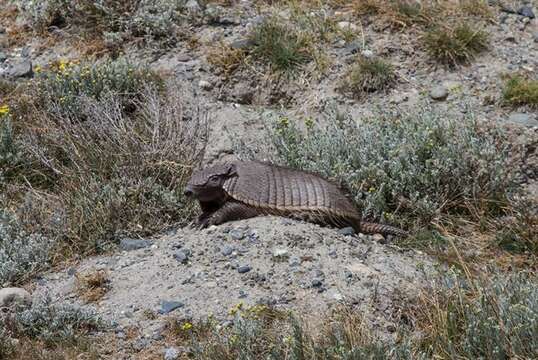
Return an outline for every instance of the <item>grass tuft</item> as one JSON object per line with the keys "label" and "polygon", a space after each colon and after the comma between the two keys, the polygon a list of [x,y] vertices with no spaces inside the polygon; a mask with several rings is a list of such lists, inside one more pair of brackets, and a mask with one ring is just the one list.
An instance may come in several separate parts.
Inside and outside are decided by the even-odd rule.
{"label": "grass tuft", "polygon": [[532,108],[538,108],[538,80],[529,79],[521,75],[514,75],[508,77],[504,85],[503,94],[503,98],[505,103],[512,106],[522,106],[526,105]]}
{"label": "grass tuft", "polygon": [[356,64],[353,65],[345,78],[341,90],[352,93],[354,97],[360,98],[366,93],[381,91],[385,91],[396,83],[396,74],[392,65],[382,59],[376,58],[367,58],[361,57]]}
{"label": "grass tuft", "polygon": [[426,32],[422,38],[425,49],[434,60],[446,66],[453,67],[463,63],[468,63],[479,53],[487,49],[488,45],[488,36],[486,32],[482,30],[475,29],[466,23],[462,23],[453,27],[444,27],[438,26]]}
{"label": "grass tuft", "polygon": [[95,302],[101,299],[110,289],[110,281],[107,274],[104,270],[94,270],[81,274],[76,274],[76,289],[78,296],[87,302]]}

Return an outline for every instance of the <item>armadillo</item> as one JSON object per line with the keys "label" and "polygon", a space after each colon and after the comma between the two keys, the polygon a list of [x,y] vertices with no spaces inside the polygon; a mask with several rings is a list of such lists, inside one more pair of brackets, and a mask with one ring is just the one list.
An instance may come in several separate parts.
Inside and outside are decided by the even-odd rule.
{"label": "armadillo", "polygon": [[198,200],[203,213],[198,217],[198,224],[201,228],[226,222],[264,215],[276,215],[304,220],[320,224],[341,227],[352,226],[356,232],[389,234],[399,236],[406,236],[406,232],[397,228],[381,224],[362,222],[360,214],[338,186],[316,174],[256,161],[236,161],[211,166],[194,172],[184,191],[184,195]]}

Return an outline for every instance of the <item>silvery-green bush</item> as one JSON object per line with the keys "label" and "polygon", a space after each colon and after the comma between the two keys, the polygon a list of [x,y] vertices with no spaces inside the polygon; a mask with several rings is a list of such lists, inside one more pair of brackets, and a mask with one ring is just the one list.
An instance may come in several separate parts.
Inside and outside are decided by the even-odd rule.
{"label": "silvery-green bush", "polygon": [[[319,125],[310,119],[303,121],[270,115],[267,128],[268,147],[274,155],[273,161],[295,168],[317,172],[344,185],[362,210],[364,216],[410,224],[417,221],[421,225],[438,220],[447,214],[468,212],[469,207],[481,208],[495,205],[497,201],[505,199],[511,187],[512,179],[511,168],[508,164],[508,146],[501,132],[481,126],[470,111],[460,116],[449,115],[426,106],[408,113],[394,110],[383,110],[371,118],[355,119],[330,107],[325,114],[325,125]],[[256,147],[239,146],[241,157],[258,158]]]}
{"label": "silvery-green bush", "polygon": [[49,255],[53,246],[53,242],[42,236],[35,234],[26,234],[17,223],[14,217],[10,215],[7,211],[0,209],[0,287],[4,284],[14,284],[22,282],[32,276],[38,271],[45,269],[49,266]]}
{"label": "silvery-green bush", "polygon": [[16,334],[38,339],[50,344],[65,342],[75,341],[79,335],[88,333],[106,327],[106,323],[97,315],[94,309],[66,303],[54,303],[50,297],[46,295],[35,300],[31,308],[16,312],[12,321]]}

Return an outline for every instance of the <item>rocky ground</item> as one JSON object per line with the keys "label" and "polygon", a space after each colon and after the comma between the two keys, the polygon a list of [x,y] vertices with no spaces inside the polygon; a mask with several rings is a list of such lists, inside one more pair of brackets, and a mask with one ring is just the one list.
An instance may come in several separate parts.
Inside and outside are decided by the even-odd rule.
{"label": "rocky ground", "polygon": [[395,332],[401,306],[415,297],[420,289],[428,283],[426,275],[433,274],[434,261],[417,251],[407,251],[375,241],[372,236],[347,234],[350,229],[337,230],[275,217],[261,217],[232,223],[203,230],[179,229],[171,234],[149,240],[124,239],[117,254],[90,258],[62,272],[44,275],[37,283],[34,295],[46,293],[63,301],[80,302],[76,289],[76,275],[103,270],[107,273],[110,289],[95,305],[99,314],[112,323],[121,348],[129,346],[124,333],[133,326],[141,329],[141,334],[131,346],[161,345],[167,317],[172,316],[187,319],[205,318],[210,315],[223,324],[233,319],[233,309],[242,303],[246,308],[261,304],[292,310],[314,321],[320,321],[320,316],[337,304],[347,304],[367,314],[373,328],[385,337]]}
{"label": "rocky ground", "polygon": [[[76,292],[76,275],[101,270],[107,273],[109,291],[93,305],[101,316],[112,324],[116,353],[128,359],[131,353],[153,349],[162,354],[168,346],[162,334],[168,315],[189,319],[204,318],[211,314],[223,324],[234,317],[228,312],[239,303],[247,305],[266,304],[292,310],[313,319],[337,304],[348,304],[368,314],[368,320],[380,335],[388,337],[394,332],[400,304],[412,300],[418,291],[429,283],[427,277],[437,265],[437,261],[417,251],[403,250],[389,244],[381,237],[349,234],[343,231],[280,218],[261,217],[202,230],[181,228],[151,239],[123,239],[117,253],[84,259],[68,268],[45,274],[27,287],[35,297],[47,293],[58,301],[83,303]],[[500,127],[510,127],[515,146],[525,153],[526,178],[524,182],[531,195],[538,196],[537,179],[538,113],[527,107],[511,108],[500,106],[502,74],[520,71],[531,74],[538,72],[538,22],[529,15],[499,11],[485,28],[491,36],[489,51],[479,56],[470,64],[454,70],[435,65],[420,48],[415,31],[395,31],[374,21],[359,23],[346,10],[332,13],[343,26],[353,26],[361,34],[360,38],[349,43],[340,39],[327,46],[328,70],[321,76],[305,76],[286,81],[277,77],[255,75],[248,69],[242,69],[231,78],[209,63],[208,59],[217,44],[225,44],[233,48],[243,48],[250,28],[266,16],[264,12],[258,12],[252,1],[242,1],[233,6],[194,7],[193,11],[210,13],[213,20],[200,23],[191,29],[197,46],[188,46],[186,41],[167,49],[125,48],[125,55],[180,82],[201,102],[210,121],[210,133],[205,163],[234,158],[234,138],[254,144],[263,134],[263,112],[276,110],[319,118],[326,105],[333,102],[359,116],[372,116],[376,109],[394,105],[403,109],[412,107],[423,101],[452,113],[468,112],[469,106],[478,118]],[[0,77],[15,79],[30,78],[36,69],[56,60],[78,60],[85,54],[62,29],[52,30],[46,42],[37,37],[11,43],[12,24],[0,23]],[[373,93],[362,99],[349,99],[336,90],[347,66],[357,58],[357,54],[382,56],[396,66],[398,84],[386,93]],[[126,335],[132,326],[141,330],[134,338]]]}

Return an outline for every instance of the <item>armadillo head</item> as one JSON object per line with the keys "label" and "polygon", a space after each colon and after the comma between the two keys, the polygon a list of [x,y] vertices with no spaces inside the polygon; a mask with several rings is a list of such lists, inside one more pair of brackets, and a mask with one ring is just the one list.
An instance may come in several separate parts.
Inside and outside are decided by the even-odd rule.
{"label": "armadillo head", "polygon": [[210,202],[219,200],[223,198],[224,194],[223,184],[229,178],[236,175],[236,169],[234,164],[226,163],[205,168],[194,172],[186,186],[183,194],[188,197],[193,197],[202,202]]}

